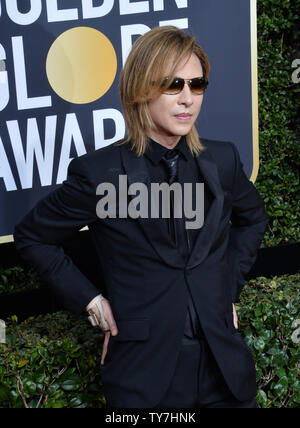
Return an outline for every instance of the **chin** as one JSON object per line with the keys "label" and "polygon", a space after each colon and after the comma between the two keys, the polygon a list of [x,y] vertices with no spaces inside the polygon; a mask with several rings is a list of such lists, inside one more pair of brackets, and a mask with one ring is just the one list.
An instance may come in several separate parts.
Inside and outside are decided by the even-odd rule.
{"label": "chin", "polygon": [[175,130],[174,134],[178,136],[184,136],[188,134],[189,134],[192,129],[193,128],[189,126],[187,127],[180,127],[180,128]]}

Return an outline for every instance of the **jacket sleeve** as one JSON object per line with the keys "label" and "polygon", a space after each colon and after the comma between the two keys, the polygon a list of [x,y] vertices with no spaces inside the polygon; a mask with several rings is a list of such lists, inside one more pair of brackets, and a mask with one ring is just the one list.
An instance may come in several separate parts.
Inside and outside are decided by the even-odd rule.
{"label": "jacket sleeve", "polygon": [[75,232],[97,220],[96,211],[96,192],[88,177],[87,168],[81,158],[71,160],[68,171],[68,176],[61,186],[52,192],[38,203],[23,219],[14,229],[14,239],[17,251],[22,259],[34,267],[39,273],[41,277],[50,287],[58,299],[73,315],[78,316],[95,296],[99,294],[99,290],[84,276],[65,253],[61,245],[64,240],[68,238]]}
{"label": "jacket sleeve", "polygon": [[243,168],[243,164],[240,159],[239,152],[233,143],[231,143],[234,152],[235,166],[233,189],[233,194],[231,224],[228,251],[228,264],[233,274],[232,301],[237,302],[244,286],[245,280],[245,275],[249,272],[257,257],[257,253],[264,236],[269,219],[269,215],[265,212],[265,205],[263,200],[254,185],[247,177]]}

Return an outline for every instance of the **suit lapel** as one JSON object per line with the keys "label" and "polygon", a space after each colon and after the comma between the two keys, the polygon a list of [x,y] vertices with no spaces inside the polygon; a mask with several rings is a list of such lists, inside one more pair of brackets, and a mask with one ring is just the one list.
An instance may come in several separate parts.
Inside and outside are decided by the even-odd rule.
{"label": "suit lapel", "polygon": [[187,265],[188,268],[194,268],[203,261],[209,252],[214,240],[218,227],[222,212],[224,196],[222,188],[220,184],[219,176],[216,164],[207,149],[204,152],[200,153],[196,159],[205,182],[209,188],[213,196],[211,204],[203,225],[198,234],[196,240],[193,250],[188,260]]}
{"label": "suit lapel", "polygon": [[[186,265],[180,253],[170,240],[167,229],[164,223],[158,218],[137,218],[149,241],[155,250],[164,261],[170,266],[182,268],[186,267],[193,268],[203,261],[209,251],[216,233],[218,224],[221,216],[223,203],[223,192],[220,184],[216,164],[206,149],[196,158],[201,172],[213,196],[213,199],[209,211],[202,227],[199,231],[194,247]],[[138,157],[134,151],[130,149],[130,143],[121,145],[121,154],[123,165],[128,181],[128,185],[138,182],[143,183],[147,186],[150,204],[151,184],[148,170],[144,156]],[[130,194],[129,198],[134,198]]]}

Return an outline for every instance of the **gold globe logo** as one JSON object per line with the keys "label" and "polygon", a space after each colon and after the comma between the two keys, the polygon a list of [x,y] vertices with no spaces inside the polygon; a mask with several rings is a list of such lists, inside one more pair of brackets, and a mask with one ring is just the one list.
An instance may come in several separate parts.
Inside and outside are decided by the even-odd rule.
{"label": "gold globe logo", "polygon": [[89,27],[78,27],[69,30],[61,34],[53,43],[48,53],[46,64],[46,69],[48,80],[52,88],[59,97],[71,103],[78,104],[87,104],[97,100],[103,96],[109,90],[115,79],[117,70],[117,58],[115,50],[111,42],[104,34],[97,30]]}

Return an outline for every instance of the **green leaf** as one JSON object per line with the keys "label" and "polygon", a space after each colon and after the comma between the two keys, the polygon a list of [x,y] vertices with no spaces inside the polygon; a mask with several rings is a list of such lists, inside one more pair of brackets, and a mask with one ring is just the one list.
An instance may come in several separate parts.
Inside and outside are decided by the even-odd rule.
{"label": "green leaf", "polygon": [[259,403],[261,403],[265,404],[268,400],[266,393],[261,389],[259,390],[258,390],[256,398]]}
{"label": "green leaf", "polygon": [[62,389],[66,391],[75,391],[79,389],[81,385],[81,378],[79,377],[78,377],[64,381],[61,385]]}
{"label": "green leaf", "polygon": [[282,396],[287,394],[288,388],[288,380],[286,376],[285,376],[281,378],[280,379],[274,386],[273,389],[275,392],[277,396]]}
{"label": "green leaf", "polygon": [[70,402],[70,407],[75,408],[77,408],[81,406],[82,404],[82,399],[78,397],[75,397],[71,399]]}
{"label": "green leaf", "polygon": [[25,366],[30,361],[28,360],[23,360],[18,363],[18,368],[21,368]]}
{"label": "green leaf", "polygon": [[23,381],[24,391],[30,395],[34,395],[36,392],[36,384],[30,380]]}
{"label": "green leaf", "polygon": [[51,399],[51,398],[47,400],[46,408],[64,408],[65,406],[65,404],[63,400],[55,399]]}
{"label": "green leaf", "polygon": [[263,351],[265,347],[265,342],[263,338],[261,337],[257,338],[254,342],[254,345],[255,349],[260,350],[258,351]]}

